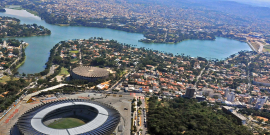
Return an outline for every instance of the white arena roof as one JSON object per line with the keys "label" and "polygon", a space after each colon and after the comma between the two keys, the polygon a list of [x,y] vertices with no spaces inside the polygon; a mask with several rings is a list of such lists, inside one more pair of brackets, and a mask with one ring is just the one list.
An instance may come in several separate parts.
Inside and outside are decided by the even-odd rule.
{"label": "white arena roof", "polygon": [[[120,114],[117,110],[110,106],[105,104],[88,100],[78,99],[66,99],[68,100],[63,100],[52,102],[37,106],[34,108],[29,110],[20,117],[18,121],[15,125],[11,130],[10,135],[19,135],[13,131],[17,130],[20,131],[20,134],[32,134],[41,135],[45,134],[52,135],[64,135],[87,134],[91,134],[89,135],[95,134],[108,135],[112,133],[117,126],[120,121]],[[42,122],[46,118],[51,114],[61,116],[67,113],[72,113],[72,111],[66,111],[66,109],[75,108],[77,107],[80,110],[84,110],[90,112],[89,116],[94,113],[95,115],[92,120],[83,125],[77,127],[66,129],[56,129],[48,127]],[[81,116],[84,114],[79,113],[77,115]],[[95,110],[93,113],[91,110],[91,108]]]}

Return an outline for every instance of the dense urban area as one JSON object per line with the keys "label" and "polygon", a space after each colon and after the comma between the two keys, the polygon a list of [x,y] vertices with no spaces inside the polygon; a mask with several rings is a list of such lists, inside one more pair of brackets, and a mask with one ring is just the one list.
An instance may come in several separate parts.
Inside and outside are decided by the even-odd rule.
{"label": "dense urban area", "polygon": [[[134,32],[143,33],[146,38],[139,41],[150,43],[175,43],[190,39],[215,40],[215,36],[230,38],[245,42],[248,42],[254,51],[268,51],[270,47],[268,46],[270,38],[269,33],[269,14],[270,10],[261,8],[252,7],[231,2],[211,3],[213,6],[202,7],[207,3],[192,3],[176,1],[171,4],[164,0],[159,0],[155,2],[140,1],[112,0],[114,1],[98,0],[37,0],[8,0],[1,2],[2,7],[13,4],[14,5],[20,5],[24,8],[37,15],[38,15],[48,23],[66,26],[66,25],[85,26],[107,28],[115,29],[130,32]],[[224,5],[222,7],[218,4]],[[252,12],[254,10],[257,14]],[[259,15],[260,13],[265,15]]]}
{"label": "dense urban area", "polygon": [[[131,132],[139,132],[146,131],[151,134],[172,134],[178,132],[189,134],[203,133],[207,134],[216,132],[217,134],[228,133],[244,134],[259,133],[268,133],[269,129],[268,119],[270,118],[267,111],[270,106],[268,99],[269,93],[269,78],[268,65],[270,55],[265,53],[259,53],[252,51],[242,51],[236,54],[231,55],[225,60],[207,59],[199,57],[195,58],[181,54],[175,55],[145,48],[136,48],[136,45],[122,44],[116,41],[93,37],[94,38],[63,41],[60,42],[51,50],[49,59],[45,70],[39,73],[33,74],[4,75],[4,77],[13,77],[10,81],[2,82],[1,106],[2,112],[8,106],[22,100],[35,103],[43,95],[62,93],[66,94],[90,92],[97,93],[101,93],[107,96],[119,94],[119,97],[129,93],[140,94],[144,95],[133,99],[130,108],[133,113]],[[109,72],[108,77],[92,82],[82,79],[76,79],[69,75],[73,73],[73,69],[82,66],[99,67]],[[49,88],[68,83],[68,86],[57,87],[55,90]],[[167,122],[176,124],[169,127],[165,126]],[[201,122],[212,121],[206,126]],[[141,120],[140,114],[148,120]],[[147,102],[142,108],[142,101]],[[95,99],[88,96],[83,98]],[[23,96],[27,93],[32,96]],[[144,125],[139,121],[145,121]],[[14,99],[19,99],[14,103]],[[179,113],[179,109],[184,111]],[[47,99],[42,98],[43,102]],[[240,127],[232,125],[241,125]],[[199,100],[200,104],[196,104]],[[201,127],[198,123],[202,123]]]}
{"label": "dense urban area", "polygon": [[[9,5],[13,5],[17,8],[24,9],[40,17],[50,24],[65,26],[83,26],[107,28],[143,34],[145,38],[139,41],[149,43],[175,43],[190,39],[213,40],[217,37],[229,38],[248,43],[252,51],[240,51],[222,60],[212,58],[194,57],[181,53],[173,54],[165,51],[160,51],[125,43],[120,43],[113,39],[105,39],[101,37],[91,37],[87,39],[69,39],[59,42],[50,50],[48,60],[43,71],[31,74],[19,73],[18,69],[26,60],[25,50],[29,44],[22,40],[10,39],[16,37],[44,36],[52,34],[50,30],[36,24],[21,24],[19,19],[1,16],[0,21],[0,127],[0,134],[14,134],[18,121],[23,120],[22,116],[43,105],[48,105],[58,102],[66,102],[85,101],[112,107],[120,116],[112,133],[116,135],[143,135],[148,134],[152,135],[205,134],[231,134],[248,135],[255,134],[266,135],[270,134],[270,91],[270,53],[270,43],[269,24],[270,10],[246,6],[231,2],[218,2],[221,6],[213,4],[204,8],[205,4],[196,2],[192,3],[175,1],[172,5],[163,0],[151,1],[114,0],[108,1],[102,0],[5,0],[0,2],[0,12],[5,12]],[[53,129],[70,129],[88,123],[81,119],[79,121],[74,118],[53,119],[45,125]],[[230,10],[225,8],[234,5]],[[256,12],[246,11],[247,9]],[[256,15],[260,13],[265,15]]]}

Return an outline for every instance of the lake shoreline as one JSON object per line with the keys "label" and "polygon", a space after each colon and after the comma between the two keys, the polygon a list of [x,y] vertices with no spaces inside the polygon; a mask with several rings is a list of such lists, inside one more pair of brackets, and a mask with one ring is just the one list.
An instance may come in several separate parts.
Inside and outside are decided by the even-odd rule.
{"label": "lake shoreline", "polygon": [[79,26],[62,26],[52,25],[47,23],[39,17],[36,16],[30,13],[25,10],[17,10],[7,9],[7,13],[0,13],[1,16],[5,16],[14,17],[20,19],[22,23],[31,24],[35,23],[39,25],[43,26],[51,30],[51,35],[43,36],[21,37],[15,37],[16,39],[25,41],[30,44],[25,51],[27,57],[24,64],[17,70],[21,73],[38,73],[44,70],[44,65],[48,60],[50,51],[53,46],[61,41],[76,39],[87,39],[91,37],[103,37],[103,39],[116,40],[123,44],[134,45],[134,47],[139,48],[141,47],[147,49],[157,50],[164,53],[171,53],[175,55],[183,54],[188,55],[192,57],[201,57],[209,59],[215,58],[218,59],[223,59],[242,50],[251,50],[247,43],[237,41],[232,39],[217,37],[215,41],[211,40],[186,40],[179,43],[167,44],[169,43],[146,43],[138,42],[138,40],[143,38],[143,34],[126,32],[107,28],[98,28]]}

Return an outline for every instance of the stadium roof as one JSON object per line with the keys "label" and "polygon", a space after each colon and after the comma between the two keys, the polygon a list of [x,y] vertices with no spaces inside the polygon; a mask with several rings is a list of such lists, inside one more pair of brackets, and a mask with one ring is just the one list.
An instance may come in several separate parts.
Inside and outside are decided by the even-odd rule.
{"label": "stadium roof", "polygon": [[[119,112],[112,107],[108,105],[88,100],[76,99],[67,99],[69,100],[64,100],[53,102],[52,102],[35,107],[35,108],[31,109],[21,116],[18,121],[14,127],[18,128],[22,134],[35,134],[40,135],[38,134],[60,135],[64,135],[87,134],[101,134],[108,135],[112,133],[118,124],[120,120],[120,116]],[[76,127],[67,129],[55,129],[48,127],[44,125],[42,120],[44,119],[46,115],[55,110],[66,107],[71,106],[75,106],[77,105],[81,106],[82,105],[91,107],[95,108],[98,112],[97,116],[94,119],[87,123],[81,126]],[[12,135],[12,130],[11,133]]]}
{"label": "stadium roof", "polygon": [[109,75],[109,71],[107,69],[95,67],[87,66],[81,66],[77,67],[72,70],[73,72],[74,73],[81,76],[88,77],[102,77],[107,76]]}

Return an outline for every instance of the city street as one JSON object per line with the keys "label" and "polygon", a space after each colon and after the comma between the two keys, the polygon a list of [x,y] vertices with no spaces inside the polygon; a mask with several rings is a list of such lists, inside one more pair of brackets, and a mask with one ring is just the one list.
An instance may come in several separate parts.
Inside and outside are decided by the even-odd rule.
{"label": "city street", "polygon": [[[146,105],[145,100],[145,96],[142,94],[137,93],[133,93],[134,98],[136,99],[135,104],[136,111],[134,112],[133,117],[133,122],[137,129],[137,133],[140,134],[145,135],[147,130],[146,125],[146,108],[145,110]],[[139,106],[138,107],[139,100],[141,101],[141,105]],[[136,126],[135,124],[136,122]]]}

